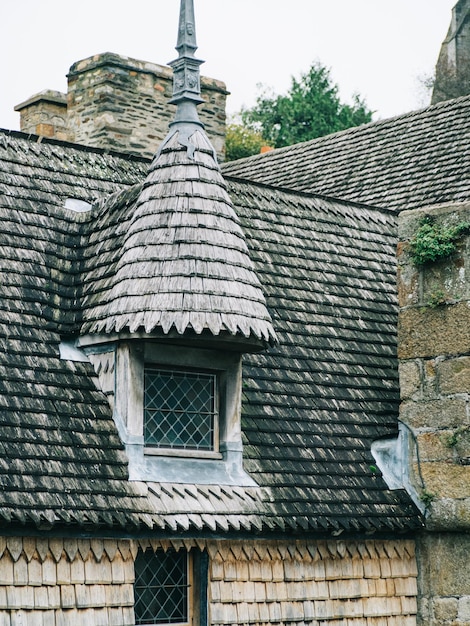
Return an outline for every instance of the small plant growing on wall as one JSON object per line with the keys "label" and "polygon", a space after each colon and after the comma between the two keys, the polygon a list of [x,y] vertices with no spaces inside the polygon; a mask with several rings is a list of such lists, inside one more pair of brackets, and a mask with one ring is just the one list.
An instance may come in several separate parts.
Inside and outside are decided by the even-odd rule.
{"label": "small plant growing on wall", "polygon": [[426,216],[421,220],[420,225],[415,235],[410,241],[410,254],[415,265],[420,266],[450,257],[456,250],[458,240],[464,235],[470,233],[470,222],[462,222],[449,226],[436,222],[430,216]]}
{"label": "small plant growing on wall", "polygon": [[447,303],[447,296],[445,292],[441,289],[436,289],[429,294],[428,305],[432,308],[436,308],[442,305]]}
{"label": "small plant growing on wall", "polygon": [[423,489],[419,497],[419,498],[423,503],[426,508],[429,508],[436,499],[436,494],[430,492],[424,489]]}
{"label": "small plant growing on wall", "polygon": [[445,436],[443,440],[444,445],[448,448],[452,448],[456,447],[461,439],[463,434],[468,431],[468,427],[460,427],[450,434]]}
{"label": "small plant growing on wall", "polygon": [[468,457],[468,452],[470,444],[470,426],[464,425],[456,429],[451,433],[442,438],[442,442],[447,448],[456,450],[455,451],[454,463],[455,462],[461,465],[470,465],[470,457]]}

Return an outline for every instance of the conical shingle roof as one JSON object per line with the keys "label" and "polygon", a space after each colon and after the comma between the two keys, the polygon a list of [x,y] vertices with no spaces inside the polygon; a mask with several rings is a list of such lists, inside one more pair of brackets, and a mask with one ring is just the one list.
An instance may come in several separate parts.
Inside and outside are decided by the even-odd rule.
{"label": "conical shingle roof", "polygon": [[103,301],[86,312],[88,332],[144,331],[148,333],[159,330],[166,334],[175,329],[179,335],[191,330],[198,334],[207,331],[217,336],[224,332],[271,343],[276,339],[260,286],[249,256],[245,238],[227,191],[211,145],[203,129],[196,127],[189,138],[184,129],[176,127],[154,160],[134,208],[131,223],[124,239],[110,290]]}
{"label": "conical shingle roof", "polygon": [[179,57],[170,64],[174,71],[174,90],[171,102],[177,105],[176,114],[168,135],[153,161],[141,192],[135,203],[129,229],[126,233],[114,271],[104,290],[88,299],[82,331],[111,333],[126,330],[132,333],[139,331],[184,334],[188,331],[200,334],[206,331],[216,336],[226,333],[256,342],[275,342],[275,334],[260,285],[250,260],[244,235],[227,192],[213,148],[198,117],[196,106],[201,103],[199,66],[202,62],[194,57],[196,43],[193,0],[181,0],[177,47]]}

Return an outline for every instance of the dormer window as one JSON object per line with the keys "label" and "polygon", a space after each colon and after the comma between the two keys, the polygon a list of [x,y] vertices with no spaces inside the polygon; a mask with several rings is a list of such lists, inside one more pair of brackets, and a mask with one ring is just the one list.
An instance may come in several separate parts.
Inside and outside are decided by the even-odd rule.
{"label": "dormer window", "polygon": [[237,351],[167,343],[148,337],[137,339],[124,339],[85,348],[99,376],[103,391],[107,393],[113,410],[113,417],[127,452],[130,480],[181,483],[256,486],[255,482],[243,469],[241,426],[241,391],[242,379],[241,354]]}
{"label": "dormer window", "polygon": [[[177,109],[170,131],[150,165],[145,181],[131,192],[111,196],[101,207],[97,229],[90,228],[90,242],[84,263],[80,346],[86,346],[112,408],[114,420],[126,449],[130,481],[252,486],[257,484],[243,469],[241,425],[241,354],[260,350],[277,341],[260,283],[251,260],[245,235],[222,177],[214,150],[198,118],[196,105],[203,102],[199,87],[199,60],[194,57],[196,46],[192,1],[181,3],[177,59],[172,63],[175,79],[173,99]],[[118,227],[115,215],[122,216],[125,227]],[[102,229],[108,239],[104,246],[99,236]],[[190,74],[192,83],[179,86]]]}
{"label": "dormer window", "polygon": [[205,455],[219,451],[218,381],[215,373],[192,370],[183,370],[146,366],[144,376],[144,443],[147,453],[173,454],[187,452]]}

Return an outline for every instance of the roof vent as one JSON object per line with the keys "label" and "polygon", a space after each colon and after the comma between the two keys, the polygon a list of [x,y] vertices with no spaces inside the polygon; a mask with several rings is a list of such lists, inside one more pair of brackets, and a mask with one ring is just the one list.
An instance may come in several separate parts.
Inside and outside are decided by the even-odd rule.
{"label": "roof vent", "polygon": [[75,341],[70,341],[62,340],[59,345],[59,351],[60,359],[72,361],[77,362],[89,362],[89,357],[85,354],[86,353],[76,346]]}
{"label": "roof vent", "polygon": [[68,198],[65,200],[64,207],[67,209],[77,212],[86,212],[92,210],[92,204],[89,203],[83,200],[78,199],[74,198]]}

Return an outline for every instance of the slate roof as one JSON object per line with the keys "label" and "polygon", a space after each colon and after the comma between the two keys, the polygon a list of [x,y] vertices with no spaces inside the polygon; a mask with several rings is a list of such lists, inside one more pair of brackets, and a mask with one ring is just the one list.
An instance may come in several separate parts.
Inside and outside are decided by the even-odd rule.
{"label": "slate roof", "polygon": [[470,185],[470,95],[396,117],[364,125],[260,155],[224,164],[223,174],[275,185],[393,209],[397,211],[446,202],[468,200]]}
{"label": "slate roof", "polygon": [[[162,532],[240,531],[364,531],[414,528],[421,523],[417,512],[404,491],[390,491],[372,466],[371,441],[397,433],[396,321],[394,248],[395,219],[393,213],[231,179],[227,183],[280,343],[264,353],[244,356],[243,422],[245,467],[260,486],[247,488],[128,482],[125,455],[105,396],[97,390],[92,365],[59,359],[59,340],[77,333],[86,311],[89,266],[106,274],[123,242],[139,196],[147,165],[145,161],[7,132],[0,132],[0,259],[1,265],[0,352],[0,521],[4,524],[31,523],[43,528],[56,525],[158,529]],[[62,208],[66,197],[91,201],[112,192],[114,196],[82,214]]]}

